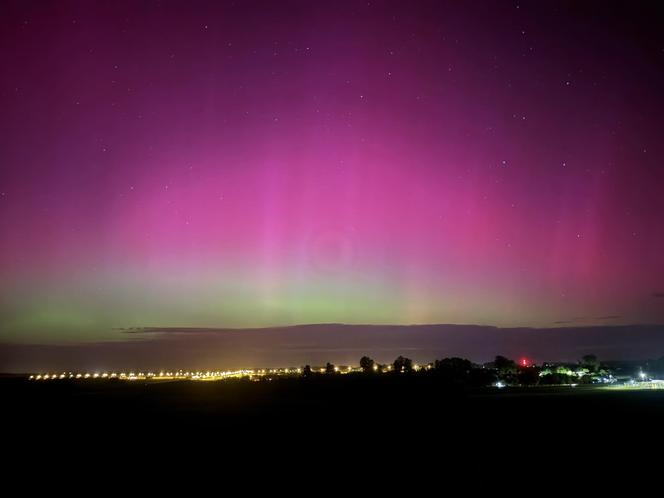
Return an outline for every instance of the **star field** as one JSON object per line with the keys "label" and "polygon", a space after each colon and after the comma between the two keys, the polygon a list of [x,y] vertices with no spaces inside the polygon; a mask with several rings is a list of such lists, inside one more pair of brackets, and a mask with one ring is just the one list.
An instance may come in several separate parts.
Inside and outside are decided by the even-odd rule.
{"label": "star field", "polygon": [[0,341],[94,341],[116,338],[118,327],[250,327],[310,323],[466,323],[508,326],[551,326],[556,323],[662,323],[664,315],[660,294],[664,288],[664,143],[664,40],[661,15],[652,3],[614,2],[299,2],[8,2],[0,6],[0,123]]}

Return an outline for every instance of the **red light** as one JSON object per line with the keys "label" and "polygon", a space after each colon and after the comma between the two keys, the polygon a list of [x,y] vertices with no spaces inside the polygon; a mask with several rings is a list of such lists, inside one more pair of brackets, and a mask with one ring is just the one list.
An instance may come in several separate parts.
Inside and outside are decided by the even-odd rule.
{"label": "red light", "polygon": [[522,366],[526,367],[527,365],[528,367],[528,360],[525,358],[524,357],[521,361]]}

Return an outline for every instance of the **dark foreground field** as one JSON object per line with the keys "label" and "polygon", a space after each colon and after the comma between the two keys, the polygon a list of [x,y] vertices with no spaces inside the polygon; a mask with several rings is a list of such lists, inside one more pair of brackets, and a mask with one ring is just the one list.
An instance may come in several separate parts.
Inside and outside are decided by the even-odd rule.
{"label": "dark foreground field", "polygon": [[441,444],[478,448],[499,444],[532,448],[593,446],[652,445],[661,440],[661,425],[664,420],[664,390],[627,391],[590,387],[557,387],[466,389],[442,384],[434,378],[348,375],[307,379],[295,378],[256,382],[235,380],[215,382],[61,381],[36,382],[14,377],[0,379],[4,404],[5,427],[15,439],[33,445],[45,441],[55,444],[117,444],[125,440],[139,445],[143,441],[178,442],[195,440],[202,444],[222,440],[227,448],[235,442],[266,441],[304,445],[309,448],[345,447],[353,453],[363,444],[401,445],[405,448],[434,446]]}

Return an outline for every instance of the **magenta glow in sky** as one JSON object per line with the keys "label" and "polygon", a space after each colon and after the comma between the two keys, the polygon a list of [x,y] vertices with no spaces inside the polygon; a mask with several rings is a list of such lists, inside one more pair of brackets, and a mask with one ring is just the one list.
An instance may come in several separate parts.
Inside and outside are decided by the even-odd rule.
{"label": "magenta glow in sky", "polygon": [[663,127],[664,45],[659,15],[633,3],[497,2],[142,2],[3,2],[0,18],[0,123],[0,341],[110,340],[126,327],[250,327],[304,323],[469,323],[511,326],[591,325],[601,323],[656,323],[664,320],[664,210]]}

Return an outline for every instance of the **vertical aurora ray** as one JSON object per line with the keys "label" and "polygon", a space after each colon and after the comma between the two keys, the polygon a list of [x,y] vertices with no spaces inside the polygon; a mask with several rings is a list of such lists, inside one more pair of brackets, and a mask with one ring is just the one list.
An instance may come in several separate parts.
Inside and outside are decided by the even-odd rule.
{"label": "vertical aurora ray", "polygon": [[352,2],[331,6],[294,2],[288,8],[254,1],[238,6],[216,2],[155,4],[76,2],[46,6],[6,2],[0,9],[2,65],[12,70],[0,80],[3,132],[0,136],[0,341],[93,341],[117,338],[118,327],[247,327],[322,322],[371,323],[475,323],[508,326],[541,326],[582,318],[589,324],[613,315],[622,323],[664,321],[660,298],[664,278],[663,171],[662,35],[648,12],[634,14],[640,33],[606,34],[618,19],[605,12],[590,26],[582,10],[568,9],[565,17],[550,5],[488,5],[483,16],[462,3],[443,8],[435,2],[421,2],[414,8],[388,3],[370,7]]}

